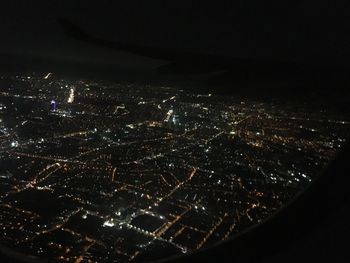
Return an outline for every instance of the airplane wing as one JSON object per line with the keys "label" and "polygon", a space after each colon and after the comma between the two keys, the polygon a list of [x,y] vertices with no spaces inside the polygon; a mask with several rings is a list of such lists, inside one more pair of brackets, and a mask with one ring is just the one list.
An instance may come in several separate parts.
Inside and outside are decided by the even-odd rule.
{"label": "airplane wing", "polygon": [[263,83],[261,82],[270,83],[293,82],[293,83],[302,81],[308,85],[314,83],[315,79],[319,80],[319,83],[325,83],[323,78],[327,78],[332,81],[339,78],[346,79],[348,84],[348,70],[333,68],[327,65],[322,67],[316,63],[310,64],[297,63],[292,61],[242,58],[236,58],[211,54],[190,52],[175,49],[144,46],[99,38],[89,33],[69,20],[61,17],[58,21],[67,36],[95,45],[129,53],[135,55],[168,61],[168,63],[157,68],[157,72],[161,74],[186,75],[193,74],[205,74],[212,73],[209,77],[209,83],[217,85],[219,84],[246,83],[250,82]]}
{"label": "airplane wing", "polygon": [[[126,43],[122,43],[121,41],[112,41],[96,37],[86,31],[69,20],[61,17],[58,21],[67,36],[81,41],[99,46],[113,49],[145,57],[162,60],[169,61],[169,63],[159,67],[158,72],[162,74],[197,74],[206,73],[224,70],[227,68],[228,61],[226,57],[222,57],[218,58],[218,56],[205,54],[198,54],[181,50],[177,50],[164,48],[143,46]],[[237,62],[241,62],[238,59]],[[231,60],[229,64],[232,64]]]}

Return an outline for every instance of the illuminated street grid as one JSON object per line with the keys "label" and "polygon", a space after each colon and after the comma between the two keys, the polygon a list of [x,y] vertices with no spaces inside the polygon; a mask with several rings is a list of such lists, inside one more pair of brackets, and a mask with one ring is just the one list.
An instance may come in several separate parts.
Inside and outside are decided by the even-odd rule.
{"label": "illuminated street grid", "polygon": [[263,220],[308,184],[343,145],[350,129],[349,119],[323,111],[314,110],[305,105],[282,105],[272,102],[259,102],[209,94],[198,94],[188,89],[180,90],[176,88],[82,80],[76,81],[60,80],[50,73],[39,77],[34,75],[18,76],[2,75],[0,82],[0,242],[23,252],[59,261],[80,262],[111,262],[142,261],[191,251],[231,237],[238,232]]}

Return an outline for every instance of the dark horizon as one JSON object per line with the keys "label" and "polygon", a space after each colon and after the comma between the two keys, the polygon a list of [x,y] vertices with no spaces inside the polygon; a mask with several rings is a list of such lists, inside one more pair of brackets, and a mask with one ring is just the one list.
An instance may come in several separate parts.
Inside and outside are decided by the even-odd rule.
{"label": "dark horizon", "polygon": [[57,20],[66,17],[101,38],[133,44],[157,47],[175,48],[183,50],[222,55],[237,58],[262,59],[276,59],[301,63],[319,63],[327,66],[348,68],[348,61],[350,57],[349,36],[350,23],[347,19],[350,7],[347,1],[343,0],[335,2],[327,1],[289,2],[273,1],[266,3],[255,1],[250,2],[228,1],[213,4],[197,3],[191,0],[184,3],[165,3],[161,1],[144,2],[130,1],[126,2],[103,0],[98,2],[86,1],[46,1],[40,0],[35,2],[21,1],[4,1],[0,13],[0,31],[3,37],[0,46],[1,53],[10,53],[65,57],[81,60],[87,59],[97,62],[106,61],[128,68],[149,69],[160,63],[159,61],[128,55],[122,52],[110,51],[79,43],[66,37]]}

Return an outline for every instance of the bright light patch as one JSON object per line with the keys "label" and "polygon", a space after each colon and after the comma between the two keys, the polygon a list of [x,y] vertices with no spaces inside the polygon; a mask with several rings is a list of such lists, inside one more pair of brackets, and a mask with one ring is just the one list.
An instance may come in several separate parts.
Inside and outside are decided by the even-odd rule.
{"label": "bright light patch", "polygon": [[74,92],[75,92],[74,88],[71,88],[70,91],[69,96],[67,102],[68,103],[73,103],[74,101]]}
{"label": "bright light patch", "polygon": [[108,220],[104,222],[103,227],[113,227],[115,225],[112,221]]}
{"label": "bright light patch", "polygon": [[45,78],[43,79],[49,79],[49,78],[52,74],[53,73],[49,73],[43,77]]}

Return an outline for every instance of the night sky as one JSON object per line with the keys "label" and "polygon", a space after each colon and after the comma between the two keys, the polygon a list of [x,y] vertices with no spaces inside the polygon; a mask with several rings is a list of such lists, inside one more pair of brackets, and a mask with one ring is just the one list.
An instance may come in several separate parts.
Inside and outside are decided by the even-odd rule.
{"label": "night sky", "polygon": [[12,1],[1,1],[0,14],[0,30],[1,34],[0,53],[30,54],[74,59],[85,61],[111,63],[127,68],[147,69],[157,66],[159,62],[126,54],[122,52],[109,50],[82,43],[66,37],[57,22],[57,17],[66,17],[95,35],[113,40],[152,46],[167,47],[198,52],[211,53],[243,58],[270,58],[289,61],[312,62],[317,61],[329,65],[347,67],[350,54],[349,16],[350,10],[348,1],[290,1],[235,1],[224,1],[208,3],[197,1],[138,1],[134,0],[122,1],[101,0],[97,1],[60,1],[56,0],[46,1]]}

